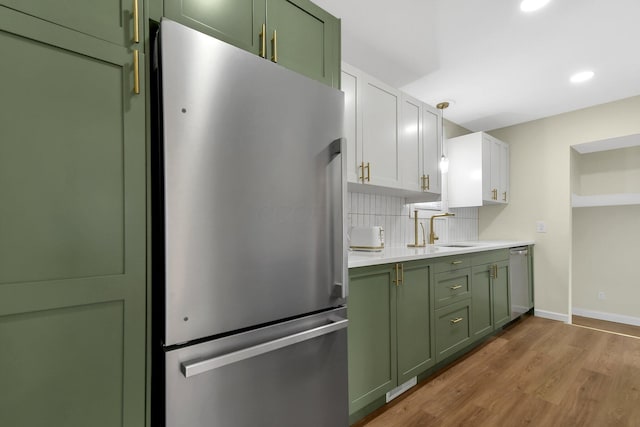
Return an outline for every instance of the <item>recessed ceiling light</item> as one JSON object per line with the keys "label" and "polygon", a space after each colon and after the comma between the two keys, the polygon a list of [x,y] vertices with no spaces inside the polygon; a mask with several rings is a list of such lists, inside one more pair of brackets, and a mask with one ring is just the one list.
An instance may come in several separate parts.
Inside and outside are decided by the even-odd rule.
{"label": "recessed ceiling light", "polygon": [[550,0],[523,0],[520,5],[521,10],[524,12],[531,12],[539,9],[545,6]]}
{"label": "recessed ceiling light", "polygon": [[570,81],[573,83],[581,83],[591,79],[594,75],[594,71],[586,70],[588,71],[583,71],[576,73],[570,77]]}

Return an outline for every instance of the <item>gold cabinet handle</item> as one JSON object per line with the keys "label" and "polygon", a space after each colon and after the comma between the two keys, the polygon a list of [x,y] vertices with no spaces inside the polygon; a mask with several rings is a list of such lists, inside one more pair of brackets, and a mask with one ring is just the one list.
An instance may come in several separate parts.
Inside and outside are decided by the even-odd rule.
{"label": "gold cabinet handle", "polygon": [[457,265],[462,263],[464,261],[458,260],[454,261],[452,261],[451,264],[453,265]]}
{"label": "gold cabinet handle", "polygon": [[395,283],[395,286],[398,287],[400,283],[399,274],[399,264],[395,264],[394,268],[395,272],[395,280],[392,280],[393,283]]}
{"label": "gold cabinet handle", "polygon": [[404,271],[403,264],[400,264],[401,275],[401,279],[400,279],[402,284],[404,285]]}
{"label": "gold cabinet handle", "polygon": [[429,190],[430,188],[430,175],[425,175],[423,174],[421,178],[422,180],[422,185],[421,187],[423,191]]}
{"label": "gold cabinet handle", "polygon": [[495,279],[499,278],[498,277],[498,269],[497,265],[491,265],[489,270],[490,278]]}
{"label": "gold cabinet handle", "polygon": [[261,31],[259,34],[260,44],[259,56],[263,58],[266,58],[266,24],[262,24]]}
{"label": "gold cabinet handle", "polygon": [[507,191],[503,192],[503,201],[505,201],[506,203],[507,199],[507,192],[505,192]]}
{"label": "gold cabinet handle", "polygon": [[272,62],[276,63],[278,62],[277,45],[277,31],[275,30],[273,31],[272,46],[272,56],[271,58]]}
{"label": "gold cabinet handle", "polygon": [[370,182],[370,164],[371,163],[367,162],[366,167],[367,171],[367,175],[366,180],[368,182]]}
{"label": "gold cabinet handle", "polygon": [[450,320],[450,324],[456,324],[462,321],[464,319],[461,317],[457,317],[459,318],[452,319]]}
{"label": "gold cabinet handle", "polygon": [[365,167],[364,162],[361,162],[359,168],[361,172],[359,177],[359,181],[360,180],[364,183],[365,178],[364,175],[364,169]]}
{"label": "gold cabinet handle", "polygon": [[138,42],[139,44],[139,21],[138,16],[139,18],[138,0],[133,0],[133,24],[133,42],[137,44]]}
{"label": "gold cabinet handle", "polygon": [[140,92],[139,71],[139,52],[136,48],[133,52],[134,53],[133,60],[133,69],[134,75],[133,90],[135,94],[139,94]]}
{"label": "gold cabinet handle", "polygon": [[462,288],[462,285],[453,285],[455,286],[451,286],[450,289],[452,290],[456,290]]}

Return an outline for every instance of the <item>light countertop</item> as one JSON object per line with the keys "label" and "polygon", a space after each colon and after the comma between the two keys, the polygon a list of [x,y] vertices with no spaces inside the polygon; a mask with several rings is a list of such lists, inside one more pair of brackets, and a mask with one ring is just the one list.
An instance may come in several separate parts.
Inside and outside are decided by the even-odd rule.
{"label": "light countertop", "polygon": [[521,246],[533,245],[535,241],[469,241],[465,242],[454,242],[447,244],[428,245],[422,248],[396,247],[385,248],[381,251],[377,252],[349,251],[348,258],[348,267],[352,268],[422,259],[480,252],[489,250],[502,249]]}

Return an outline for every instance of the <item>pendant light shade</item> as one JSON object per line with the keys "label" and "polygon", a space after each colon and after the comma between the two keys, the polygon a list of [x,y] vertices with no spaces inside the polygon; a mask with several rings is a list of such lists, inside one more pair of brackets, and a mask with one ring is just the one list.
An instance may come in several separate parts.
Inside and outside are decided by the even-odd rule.
{"label": "pendant light shade", "polygon": [[449,102],[444,101],[437,104],[436,107],[441,110],[441,127],[442,131],[441,142],[441,149],[442,155],[439,164],[439,168],[442,173],[447,173],[449,165],[449,159],[445,156],[444,143],[445,139],[444,116],[444,109],[450,106]]}

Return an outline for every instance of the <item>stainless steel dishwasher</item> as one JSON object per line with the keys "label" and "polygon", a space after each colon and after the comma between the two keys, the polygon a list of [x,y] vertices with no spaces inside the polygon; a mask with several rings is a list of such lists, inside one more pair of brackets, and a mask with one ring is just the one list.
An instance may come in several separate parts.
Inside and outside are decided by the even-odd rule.
{"label": "stainless steel dishwasher", "polygon": [[521,247],[515,247],[510,249],[510,259],[509,278],[511,298],[511,320],[517,318],[528,311],[533,308],[533,296],[532,289],[530,285],[529,256],[529,248],[525,246]]}

